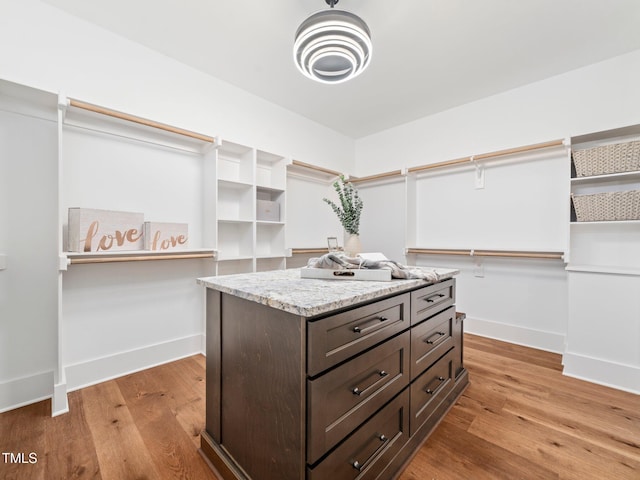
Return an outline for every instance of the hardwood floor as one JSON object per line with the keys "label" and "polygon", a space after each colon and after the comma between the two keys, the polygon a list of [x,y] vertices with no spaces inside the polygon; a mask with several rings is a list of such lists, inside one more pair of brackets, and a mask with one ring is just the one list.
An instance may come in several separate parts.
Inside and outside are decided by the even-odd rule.
{"label": "hardwood floor", "polygon": [[[559,355],[465,334],[465,363],[470,375],[471,385],[401,475],[399,480],[565,479],[640,480],[640,396],[627,393],[562,376]],[[50,401],[44,401],[0,415],[0,451],[0,478],[34,480],[101,479],[105,480],[160,479],[216,480],[198,452],[199,434],[204,425],[204,356],[195,356],[69,393],[70,414],[50,418]],[[28,463],[32,452],[37,455],[37,463]],[[10,463],[23,458],[18,453],[24,453],[24,463]]]}

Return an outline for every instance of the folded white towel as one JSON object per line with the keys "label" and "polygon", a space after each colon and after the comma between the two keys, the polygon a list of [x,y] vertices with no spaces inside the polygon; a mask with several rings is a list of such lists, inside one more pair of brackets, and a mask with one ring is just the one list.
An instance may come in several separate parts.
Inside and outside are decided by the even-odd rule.
{"label": "folded white towel", "polygon": [[342,253],[329,253],[320,257],[308,259],[307,267],[311,268],[342,269],[382,269],[391,270],[391,274],[392,278],[401,279],[423,279],[435,282],[439,281],[440,277],[434,269],[428,269],[417,267],[408,267],[392,260],[385,260],[377,261],[365,259],[358,257],[349,257]]}

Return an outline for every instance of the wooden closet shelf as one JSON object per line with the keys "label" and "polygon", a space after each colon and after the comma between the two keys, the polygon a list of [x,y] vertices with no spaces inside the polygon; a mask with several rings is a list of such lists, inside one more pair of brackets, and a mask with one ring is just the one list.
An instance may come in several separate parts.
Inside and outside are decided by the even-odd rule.
{"label": "wooden closet shelf", "polygon": [[546,142],[507,149],[481,154],[461,158],[457,159],[409,168],[407,172],[411,173],[418,172],[445,167],[464,164],[469,164],[472,160],[475,161],[484,160],[497,157],[510,155],[554,147],[564,146],[564,140],[554,140]]}
{"label": "wooden closet shelf", "polygon": [[74,99],[69,99],[69,106],[78,108],[100,114],[154,128],[176,134],[192,138],[209,143],[216,143],[213,137],[194,132],[147,119],[129,114],[110,109]]}
{"label": "wooden closet shelf", "polygon": [[292,160],[290,165],[303,168],[314,171],[326,174],[332,176],[338,177],[342,175],[342,173],[329,169],[311,164],[303,162],[296,160]]}
{"label": "wooden closet shelf", "polygon": [[395,170],[393,171],[385,172],[368,176],[362,177],[355,177],[349,178],[349,181],[353,183],[364,183],[364,182],[380,180],[380,179],[394,177],[398,176],[402,176],[403,174],[402,170]]}
{"label": "wooden closet shelf", "polygon": [[88,264],[141,261],[166,260],[191,259],[209,258],[213,259],[216,258],[216,251],[211,249],[203,249],[199,250],[191,250],[162,252],[152,251],[126,251],[107,253],[73,253],[69,252],[65,253],[68,259],[70,264]]}
{"label": "wooden closet shelf", "polygon": [[291,251],[292,254],[323,254],[328,253],[328,248],[326,247],[321,247],[317,248],[292,248]]}
{"label": "wooden closet shelf", "polygon": [[405,253],[409,254],[449,255],[470,256],[494,257],[517,258],[546,259],[564,259],[564,252],[525,251],[495,250],[482,250],[460,249],[439,249],[417,248],[407,248]]}

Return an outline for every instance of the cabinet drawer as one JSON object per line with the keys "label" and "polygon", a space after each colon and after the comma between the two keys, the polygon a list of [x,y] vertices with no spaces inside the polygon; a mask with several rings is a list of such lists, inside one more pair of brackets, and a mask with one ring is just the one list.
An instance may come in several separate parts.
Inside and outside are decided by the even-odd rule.
{"label": "cabinet drawer", "polygon": [[309,322],[307,328],[307,372],[309,376],[314,376],[325,370],[394,335],[409,327],[409,310],[410,294],[406,293],[360,307],[332,316]]}
{"label": "cabinet drawer", "polygon": [[404,388],[409,384],[409,357],[410,333],[407,331],[313,380],[307,380],[307,391],[308,424],[307,433],[307,463],[314,463],[331,448],[338,443]]}
{"label": "cabinet drawer", "polygon": [[453,347],[455,343],[453,335],[455,326],[455,307],[451,306],[442,312],[413,327],[411,331],[411,378],[414,379],[433,364],[436,360]]}
{"label": "cabinet drawer", "polygon": [[412,435],[424,424],[428,421],[440,403],[452,390],[455,382],[454,377],[453,364],[457,350],[454,348],[438,361],[411,384],[411,422],[410,431]]}
{"label": "cabinet drawer", "polygon": [[307,475],[308,480],[374,480],[404,445],[408,438],[409,420],[408,416],[409,402],[409,388],[405,390],[356,431],[350,437],[313,469],[308,468]]}
{"label": "cabinet drawer", "polygon": [[411,293],[411,324],[414,325],[455,303],[455,279],[450,279],[445,281],[422,288]]}

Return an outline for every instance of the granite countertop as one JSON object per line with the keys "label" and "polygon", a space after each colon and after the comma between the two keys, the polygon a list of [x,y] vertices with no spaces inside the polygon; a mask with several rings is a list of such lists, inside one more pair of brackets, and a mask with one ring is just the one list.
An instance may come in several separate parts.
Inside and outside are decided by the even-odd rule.
{"label": "granite countertop", "polygon": [[[289,269],[272,271],[199,278],[198,283],[206,287],[269,306],[284,311],[306,317],[312,317],[344,307],[433,283],[422,279],[378,281],[338,280],[327,280],[300,278],[300,269]],[[421,267],[421,268],[435,271],[443,281],[459,273],[459,270],[438,268]]]}

